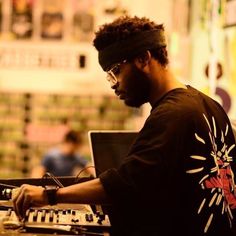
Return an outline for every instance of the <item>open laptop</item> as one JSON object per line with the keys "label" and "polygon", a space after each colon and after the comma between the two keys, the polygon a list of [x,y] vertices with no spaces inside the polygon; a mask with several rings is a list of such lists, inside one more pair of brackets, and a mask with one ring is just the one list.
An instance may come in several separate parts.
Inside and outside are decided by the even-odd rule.
{"label": "open laptop", "polygon": [[136,131],[114,130],[92,130],[88,132],[90,149],[92,162],[95,167],[95,171],[96,177],[102,172],[110,168],[117,168],[125,157],[128,152],[130,147],[134,141],[136,137],[138,132]]}

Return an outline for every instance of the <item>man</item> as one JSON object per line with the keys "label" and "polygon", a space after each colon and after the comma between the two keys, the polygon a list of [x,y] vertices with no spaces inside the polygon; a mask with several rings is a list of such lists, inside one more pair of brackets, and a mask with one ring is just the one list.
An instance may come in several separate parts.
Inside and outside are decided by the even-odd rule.
{"label": "man", "polygon": [[[124,101],[126,105],[138,107],[147,102],[151,104],[152,110],[129,153],[119,169],[111,169],[101,174],[97,179],[59,189],[56,193],[57,202],[105,204],[111,204],[112,211],[111,215],[113,235],[146,235],[169,236],[175,235],[190,236],[222,236],[231,235],[231,227],[233,223],[233,210],[236,206],[235,186],[234,181],[236,149],[231,126],[228,118],[221,106],[213,100],[190,86],[186,86],[178,81],[171,72],[168,66],[168,60],[163,25],[158,25],[146,18],[130,17],[126,16],[117,19],[112,23],[103,25],[96,34],[94,44],[99,54],[99,62],[118,97]],[[26,209],[32,205],[40,206],[48,203],[48,198],[43,188],[33,186],[23,185],[13,200],[14,208],[19,217],[23,217]]]}
{"label": "man", "polygon": [[89,163],[84,157],[79,154],[79,149],[82,143],[82,138],[80,135],[80,133],[75,130],[68,130],[63,139],[62,143],[58,146],[52,148],[45,154],[43,159],[41,165],[34,168],[32,172],[32,177],[36,177],[41,178],[47,171],[55,176],[70,176],[77,175],[81,169],[84,169],[85,174],[94,175],[92,168],[89,168]]}

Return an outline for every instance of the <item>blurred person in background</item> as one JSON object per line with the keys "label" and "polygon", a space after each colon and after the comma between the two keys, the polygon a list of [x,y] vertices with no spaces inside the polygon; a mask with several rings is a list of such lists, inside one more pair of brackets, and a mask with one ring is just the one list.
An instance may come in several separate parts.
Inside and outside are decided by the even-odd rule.
{"label": "blurred person in background", "polygon": [[41,162],[41,165],[33,169],[31,176],[35,178],[40,178],[47,172],[56,176],[75,176],[83,169],[86,174],[91,175],[95,174],[94,173],[93,169],[94,168],[90,167],[90,162],[78,152],[82,144],[82,138],[79,132],[74,130],[70,130],[64,135],[62,143],[58,146],[56,146],[49,150],[44,156]]}

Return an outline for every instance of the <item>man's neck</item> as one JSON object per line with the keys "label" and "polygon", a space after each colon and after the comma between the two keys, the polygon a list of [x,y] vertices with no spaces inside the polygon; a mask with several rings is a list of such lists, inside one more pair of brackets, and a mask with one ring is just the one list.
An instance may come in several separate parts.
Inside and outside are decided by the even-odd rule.
{"label": "man's neck", "polygon": [[157,78],[152,79],[152,88],[150,97],[149,102],[152,107],[161,97],[162,97],[168,92],[174,89],[179,88],[187,89],[187,87],[182,83],[178,80],[174,76],[169,69],[162,69],[164,70],[155,77]]}

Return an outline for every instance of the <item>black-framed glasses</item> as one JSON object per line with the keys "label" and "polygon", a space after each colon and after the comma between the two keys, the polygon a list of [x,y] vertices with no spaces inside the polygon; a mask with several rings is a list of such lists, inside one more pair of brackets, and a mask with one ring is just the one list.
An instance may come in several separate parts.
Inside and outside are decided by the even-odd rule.
{"label": "black-framed glasses", "polygon": [[118,80],[116,76],[117,75],[120,73],[120,66],[128,61],[126,60],[121,61],[123,62],[118,63],[113,66],[112,67],[111,69],[107,71],[107,77],[106,77],[111,86],[113,86],[117,84]]}

